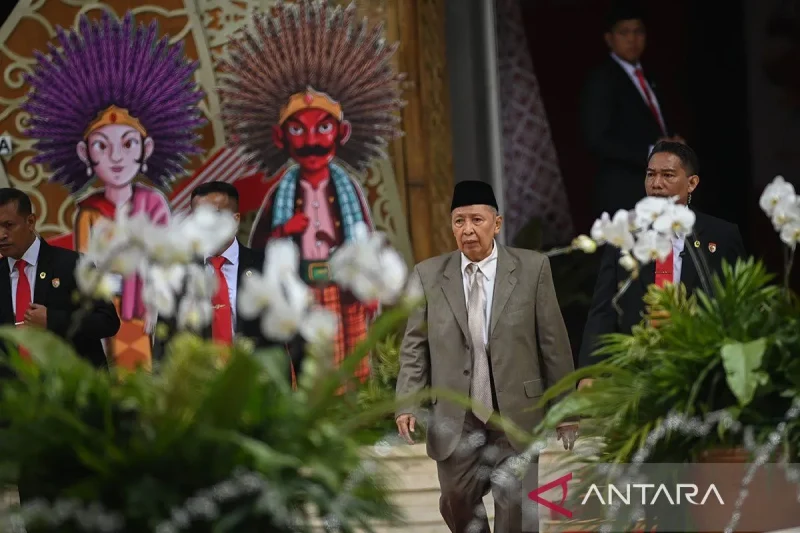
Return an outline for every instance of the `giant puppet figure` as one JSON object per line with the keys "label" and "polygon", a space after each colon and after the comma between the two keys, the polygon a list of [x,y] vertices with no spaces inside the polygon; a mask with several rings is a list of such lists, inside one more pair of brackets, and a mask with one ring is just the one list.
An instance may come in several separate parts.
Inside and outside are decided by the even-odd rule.
{"label": "giant puppet figure", "polygon": [[[231,134],[269,175],[282,167],[283,174],[267,194],[251,231],[251,247],[262,247],[272,238],[293,237],[301,252],[300,276],[312,287],[319,304],[340,316],[338,335],[333,350],[337,365],[367,334],[368,321],[377,307],[364,305],[332,283],[328,263],[332,250],[353,236],[353,227],[361,221],[373,227],[369,206],[355,172],[363,172],[375,158],[386,157],[385,146],[399,134],[397,112],[401,107],[400,76],[389,62],[398,45],[385,45],[381,26],[367,31],[366,21],[355,25],[355,5],[343,10],[318,0],[302,0],[292,3],[279,2],[269,13],[256,14],[254,28],[230,43],[230,58],[224,66],[227,74],[221,91],[224,123]],[[370,372],[366,360],[357,372],[362,379]]]}
{"label": "giant puppet figure", "polygon": [[[35,162],[47,164],[52,172],[51,180],[67,187],[78,198],[74,232],[75,250],[86,251],[90,228],[101,218],[113,218],[117,209],[127,203],[133,214],[144,213],[157,223],[166,224],[170,216],[169,204],[162,192],[141,182],[165,188],[177,175],[182,174],[189,155],[200,153],[196,129],[205,122],[197,105],[203,95],[192,78],[197,65],[187,61],[181,44],[171,45],[166,36],[159,40],[157,24],[137,25],[129,11],[121,21],[106,11],[100,21],[90,21],[84,14],[75,31],[56,30],[61,49],[51,46],[48,55],[37,54],[37,63],[28,81],[32,90],[23,108],[31,117],[27,135],[37,140]],[[136,275],[120,280],[116,304],[122,323],[119,333],[107,347],[109,358],[126,367],[149,365],[152,345],[150,341],[143,302],[141,280]],[[84,194],[85,189],[96,179],[103,188]]]}

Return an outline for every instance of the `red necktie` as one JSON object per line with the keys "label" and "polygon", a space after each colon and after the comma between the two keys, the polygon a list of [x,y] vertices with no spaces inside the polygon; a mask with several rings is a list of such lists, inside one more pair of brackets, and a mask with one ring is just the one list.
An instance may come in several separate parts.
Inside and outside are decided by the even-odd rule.
{"label": "red necktie", "polygon": [[[21,259],[16,261],[15,266],[18,272],[18,281],[16,289],[16,299],[15,320],[18,324],[24,322],[26,313],[30,307],[32,298],[30,282],[25,272],[25,268],[27,264],[26,260]],[[25,359],[29,359],[29,353],[22,346],[19,349],[20,356]]]}
{"label": "red necktie", "polygon": [[663,262],[658,260],[656,261],[655,268],[655,284],[659,287],[664,287],[665,283],[674,283],[673,275],[674,277],[673,250],[669,254]]}
{"label": "red necktie", "polygon": [[208,259],[215,271],[218,286],[215,294],[212,299],[213,310],[212,327],[212,340],[225,345],[231,345],[233,337],[232,326],[232,312],[230,298],[228,290],[228,284],[222,271],[222,267],[227,260],[221,256],[216,256]]}
{"label": "red necktie", "polygon": [[638,80],[640,87],[646,98],[647,103],[663,134],[666,134],[666,129],[656,106],[654,102],[646,80],[641,69],[635,69],[635,74]]}

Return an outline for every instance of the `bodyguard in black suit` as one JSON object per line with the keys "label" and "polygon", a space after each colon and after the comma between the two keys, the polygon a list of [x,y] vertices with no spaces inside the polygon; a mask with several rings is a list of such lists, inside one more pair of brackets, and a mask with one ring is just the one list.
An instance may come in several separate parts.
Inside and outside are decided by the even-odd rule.
{"label": "bodyguard in black suit", "polygon": [[[244,337],[253,341],[257,349],[278,346],[285,347],[284,343],[277,343],[269,340],[261,333],[260,320],[245,320],[237,316],[237,307],[240,280],[262,270],[264,263],[264,250],[256,250],[245,246],[235,237],[217,256],[207,258],[206,264],[217,273],[219,285],[225,288],[215,295],[212,302],[214,308],[212,322],[202,333],[202,337],[229,345],[235,337]],[[200,205],[209,205],[218,210],[231,212],[238,222],[240,217],[238,192],[234,186],[226,182],[213,181],[202,184],[192,191],[191,204],[193,209]],[[157,336],[154,346],[154,358],[158,360],[164,356],[165,347],[175,330],[175,320],[160,320],[161,324],[166,327],[168,335]]]}
{"label": "bodyguard in black suit", "polygon": [[604,210],[612,214],[619,209],[629,209],[645,194],[641,182],[649,151],[656,142],[661,139],[682,141],[678,135],[670,138],[669,117],[658,94],[656,85],[645,73],[640,62],[646,43],[645,28],[640,11],[631,3],[618,3],[608,17],[605,39],[611,53],[589,76],[583,89],[581,100],[581,128],[588,147],[595,158],[598,168],[594,183],[594,208],[598,217]]}
{"label": "bodyguard in black suit", "polygon": [[[613,333],[630,333],[633,326],[641,322],[644,309],[643,298],[649,285],[655,282],[655,264],[650,263],[641,267],[639,280],[635,280],[618,302],[623,314],[618,315],[611,302],[621,284],[630,276],[619,264],[620,253],[616,247],[606,245],[585,329],[579,357],[579,366],[584,367],[599,362],[603,358],[591,356],[601,335]],[[720,272],[723,260],[733,265],[745,252],[741,236],[736,225],[696,211],[696,221],[692,233],[682,242],[673,242],[673,273],[690,293],[701,287],[701,281],[696,268],[686,249],[690,246],[705,258],[712,274]],[[699,183],[697,156],[686,144],[671,142],[661,142],[655,146],[647,166],[645,185],[648,196],[679,197],[679,203],[686,204],[691,201],[691,194]]]}
{"label": "bodyguard in black suit", "polygon": [[[16,189],[2,188],[0,192],[0,253],[4,257],[0,261],[0,324],[45,328],[66,339],[72,328],[81,306],[73,297],[77,290],[74,273],[79,256],[77,252],[49,245],[35,233],[35,221],[30,200],[26,194]],[[107,302],[95,302],[91,311],[86,314],[70,341],[79,355],[100,368],[107,365],[101,339],[115,336],[120,327],[120,321],[114,306]]]}

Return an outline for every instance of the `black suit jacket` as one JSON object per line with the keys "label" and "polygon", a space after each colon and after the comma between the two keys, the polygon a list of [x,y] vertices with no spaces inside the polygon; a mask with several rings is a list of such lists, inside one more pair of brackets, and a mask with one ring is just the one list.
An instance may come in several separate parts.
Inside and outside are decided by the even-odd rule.
{"label": "black suit jacket", "polygon": [[[633,281],[618,303],[623,312],[620,317],[611,302],[618,291],[618,286],[630,276],[619,264],[620,253],[618,249],[606,244],[585,328],[579,358],[579,366],[583,367],[602,361],[602,357],[591,356],[601,335],[613,333],[630,333],[633,326],[641,322],[644,309],[643,298],[649,285],[655,283],[655,266],[652,262],[641,268],[639,279]],[[687,288],[690,294],[701,286],[697,270],[687,250],[688,246],[693,246],[697,240],[700,244],[695,249],[705,257],[712,274],[720,273],[723,259],[732,264],[745,253],[741,236],[737,226],[706,214],[695,212],[696,218],[694,233],[686,238],[681,267],[681,281]],[[710,242],[716,245],[716,250],[712,253],[709,249]]]}
{"label": "black suit jacket", "polygon": [[[52,246],[40,238],[40,248],[32,302],[47,307],[47,329],[66,339],[72,325],[72,320],[76,317],[81,304],[73,299],[73,295],[78,291],[74,274],[79,255],[74,251]],[[114,306],[108,302],[94,302],[92,311],[85,317],[73,338],[69,339],[78,354],[98,367],[106,366],[107,362],[101,339],[116,335],[120,327],[120,320]],[[0,262],[0,295],[4,295],[0,304],[0,323],[4,325],[13,325],[15,321],[12,303],[9,261],[4,257]]]}
{"label": "black suit jacket", "polygon": [[[263,269],[265,255],[263,250],[256,250],[245,246],[239,243],[239,261],[237,275],[237,300],[241,293],[241,279]],[[254,342],[256,349],[260,349],[285,345],[268,339],[262,334],[259,318],[248,320],[242,319],[237,313],[235,332],[236,336],[248,338]],[[155,361],[164,358],[166,346],[177,328],[174,318],[160,318],[159,322],[168,328],[166,337],[157,338],[154,342],[153,357]],[[210,324],[201,334],[203,338],[210,339],[212,335]]]}
{"label": "black suit jacket", "polygon": [[[608,211],[611,215],[618,209],[630,209],[645,195],[644,182],[648,150],[663,134],[657,121],[634,83],[622,67],[610,55],[604,62],[592,71],[583,88],[581,99],[581,129],[586,143],[598,166],[594,184],[594,208],[597,212]],[[666,127],[670,129],[670,117],[655,83],[648,77],[648,82],[657,99]]]}

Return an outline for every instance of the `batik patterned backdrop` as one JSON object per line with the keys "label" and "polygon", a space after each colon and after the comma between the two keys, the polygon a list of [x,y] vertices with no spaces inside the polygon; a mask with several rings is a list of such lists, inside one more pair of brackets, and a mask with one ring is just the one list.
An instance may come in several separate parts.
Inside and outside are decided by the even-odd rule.
{"label": "batik patterned backdrop", "polygon": [[[64,245],[70,245],[75,211],[74,201],[63,187],[48,182],[49,170],[31,162],[33,141],[23,135],[26,114],[19,109],[28,91],[22,77],[32,68],[34,50],[46,51],[48,42],[54,42],[56,26],[73,27],[80,14],[87,13],[94,19],[107,9],[121,17],[128,10],[133,11],[138,22],[148,23],[156,18],[161,34],[169,34],[173,41],[183,40],[187,56],[200,62],[197,80],[207,95],[201,105],[209,123],[201,133],[204,155],[193,160],[187,165],[187,177],[176,183],[169,193],[173,211],[186,208],[189,189],[201,181],[212,179],[246,179],[255,172],[226,147],[226,134],[219,119],[220,102],[215,88],[217,84],[217,62],[226,52],[225,45],[230,35],[247,23],[248,13],[256,9],[269,9],[275,0],[170,0],[90,2],[83,0],[20,0],[10,17],[0,28],[0,71],[4,80],[0,88],[0,133],[11,135],[15,152],[4,160],[5,174],[11,186],[23,190],[31,196],[39,219],[38,228],[42,235]],[[391,161],[375,164],[363,179],[377,229],[387,233],[391,242],[412,262],[412,251],[406,222]],[[249,227],[242,227],[242,234],[249,234]],[[266,177],[255,175],[250,180],[260,180]]]}
{"label": "batik patterned backdrop", "polygon": [[544,246],[561,244],[573,237],[573,226],[565,187],[562,178],[558,159],[529,49],[519,0],[496,0],[497,38],[503,137],[503,152],[506,235],[511,241],[534,217],[542,223],[542,238]]}

